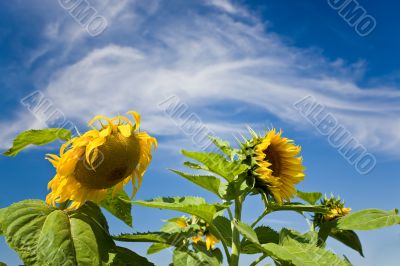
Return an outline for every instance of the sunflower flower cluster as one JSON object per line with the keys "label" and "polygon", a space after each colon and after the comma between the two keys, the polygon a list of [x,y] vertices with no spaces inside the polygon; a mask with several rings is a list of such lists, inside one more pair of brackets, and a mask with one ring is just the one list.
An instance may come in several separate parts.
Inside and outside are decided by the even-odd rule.
{"label": "sunflower flower cluster", "polygon": [[201,241],[205,243],[207,250],[214,249],[215,245],[220,241],[209,231],[209,225],[204,221],[195,216],[193,216],[190,218],[185,217],[181,218],[173,219],[173,220],[177,225],[179,227],[182,229],[186,229],[190,227],[196,227],[195,234],[197,234],[193,236],[192,235],[191,240],[196,244]]}
{"label": "sunflower flower cluster", "polygon": [[278,204],[282,204],[284,201],[288,201],[296,195],[295,185],[304,179],[304,168],[302,164],[302,158],[300,155],[301,147],[294,144],[292,140],[282,137],[282,131],[278,132],[273,128],[263,136],[259,136],[258,134],[251,130],[252,136],[252,140],[246,140],[242,145],[242,153],[244,153],[245,161],[251,166],[247,176],[255,179],[255,186],[274,199]]}
{"label": "sunflower flower cluster", "polygon": [[[109,189],[113,189],[113,194],[121,191],[124,185],[131,181],[133,186],[133,197],[141,184],[143,175],[152,159],[151,150],[156,148],[156,139],[143,132],[139,132],[140,118],[138,113],[132,111],[127,113],[133,116],[133,124],[126,116],[118,116],[111,119],[103,116],[96,116],[89,123],[92,129],[81,135],[70,140],[61,146],[59,155],[48,154],[47,158],[56,169],[56,176],[48,183],[48,187],[51,191],[46,198],[47,203],[54,206],[58,203],[72,201],[68,209],[77,209],[87,201],[99,202],[105,198]],[[92,126],[96,121],[100,121],[100,128],[98,129]],[[104,125],[101,121],[107,122]]]}

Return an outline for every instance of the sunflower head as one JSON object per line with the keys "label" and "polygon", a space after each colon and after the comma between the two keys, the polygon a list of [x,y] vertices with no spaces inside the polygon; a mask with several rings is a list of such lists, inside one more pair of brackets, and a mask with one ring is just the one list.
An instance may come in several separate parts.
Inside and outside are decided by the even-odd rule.
{"label": "sunflower head", "polygon": [[304,168],[302,164],[302,159],[299,155],[301,147],[294,144],[292,140],[282,137],[282,132],[277,132],[274,128],[266,133],[264,137],[260,136],[251,130],[253,138],[245,141],[242,145],[242,152],[244,155],[244,161],[251,166],[247,176],[255,180],[255,187],[260,189],[276,202],[281,205],[284,201],[289,201],[296,193],[295,185],[304,179]]}
{"label": "sunflower head", "polygon": [[326,194],[323,199],[320,202],[320,204],[328,209],[328,212],[324,214],[316,213],[314,216],[314,223],[318,226],[319,226],[323,223],[332,221],[344,216],[350,213],[351,209],[352,208],[346,208],[344,202],[339,197],[337,198],[332,195],[329,199],[328,197],[327,199]]}
{"label": "sunflower head", "polygon": [[[119,191],[131,180],[133,185],[133,196],[140,186],[143,175],[151,160],[151,148],[156,146],[156,140],[145,132],[139,132],[140,116],[135,112],[127,112],[135,118],[133,124],[126,116],[118,116],[112,119],[102,116],[97,116],[88,124],[93,128],[82,135],[81,135],[70,140],[60,147],[60,155],[48,154],[46,159],[50,161],[56,169],[56,174],[53,179],[49,182],[48,186],[51,190],[46,199],[47,203],[53,205],[71,200],[70,209],[78,208],[89,200],[96,202],[100,201],[106,196],[108,189],[113,188],[114,193]],[[98,129],[92,126],[95,121],[100,121],[101,127]],[[106,124],[101,123],[102,119]]]}
{"label": "sunflower head", "polygon": [[191,239],[193,243],[205,242],[207,250],[214,249],[216,243],[220,242],[219,241],[209,230],[209,225],[203,220],[195,216],[190,217],[192,218],[185,217],[177,218],[170,220],[171,221],[175,223],[179,228],[184,229],[188,229],[193,232],[192,233]]}

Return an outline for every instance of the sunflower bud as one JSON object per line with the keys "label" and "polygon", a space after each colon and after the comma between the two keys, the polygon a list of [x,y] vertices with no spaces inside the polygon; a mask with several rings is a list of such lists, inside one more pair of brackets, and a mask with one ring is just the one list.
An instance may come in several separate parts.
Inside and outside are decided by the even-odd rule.
{"label": "sunflower bud", "polygon": [[328,212],[324,214],[317,213],[314,217],[314,223],[318,226],[319,226],[323,223],[332,221],[344,216],[350,213],[351,209],[352,208],[346,208],[344,205],[344,201],[340,200],[340,198],[336,198],[332,195],[330,198],[324,197],[320,202],[320,204],[328,209]]}

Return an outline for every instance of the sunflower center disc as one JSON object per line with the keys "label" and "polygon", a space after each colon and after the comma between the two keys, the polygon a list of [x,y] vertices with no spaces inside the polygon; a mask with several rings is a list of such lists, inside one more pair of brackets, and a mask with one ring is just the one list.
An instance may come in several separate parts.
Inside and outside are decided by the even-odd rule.
{"label": "sunflower center disc", "polygon": [[279,155],[279,154],[274,148],[271,144],[264,152],[266,156],[266,160],[271,163],[271,166],[269,167],[272,171],[272,175],[276,177],[277,177],[280,175],[281,169],[281,161]]}
{"label": "sunflower center disc", "polygon": [[98,148],[98,155],[93,164],[93,169],[85,160],[85,154],[83,154],[82,158],[77,164],[74,171],[74,175],[77,181],[78,181],[85,186],[94,189],[104,189],[112,187],[132,174],[139,161],[140,155],[140,147],[138,139],[133,134],[131,137],[127,138],[118,133],[107,136],[106,142]]}

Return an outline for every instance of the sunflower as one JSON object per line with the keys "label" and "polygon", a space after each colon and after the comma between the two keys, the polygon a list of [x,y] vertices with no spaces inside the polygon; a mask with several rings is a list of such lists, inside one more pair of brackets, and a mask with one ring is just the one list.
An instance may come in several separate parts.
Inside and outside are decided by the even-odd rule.
{"label": "sunflower", "polygon": [[280,204],[284,201],[288,201],[296,195],[295,185],[304,179],[304,168],[302,164],[302,157],[298,156],[302,147],[294,145],[292,140],[282,137],[282,131],[277,132],[274,128],[266,133],[264,137],[259,136],[255,132],[251,130],[253,137],[250,141],[246,141],[242,146],[246,157],[251,166],[250,175],[255,178],[255,185],[269,195],[273,197],[276,202]]}
{"label": "sunflower", "polygon": [[[56,206],[56,204],[71,201],[71,203],[68,209],[77,209],[87,201],[99,202],[104,199],[109,189],[112,188],[114,194],[122,190],[124,185],[131,181],[133,185],[133,190],[132,197],[135,195],[141,184],[143,175],[151,160],[151,151],[152,147],[156,148],[156,139],[150,136],[145,132],[139,132],[140,118],[138,113],[132,111],[127,113],[134,117],[134,124],[126,116],[118,116],[112,119],[102,116],[96,116],[89,123],[92,129],[81,135],[70,140],[61,146],[60,151],[60,155],[48,154],[46,157],[56,169],[56,174],[52,180],[48,183],[48,187],[51,191],[46,198],[46,202],[50,205]],[[108,123],[104,124],[100,121],[101,128],[99,130],[91,125],[98,120],[103,120]]]}

